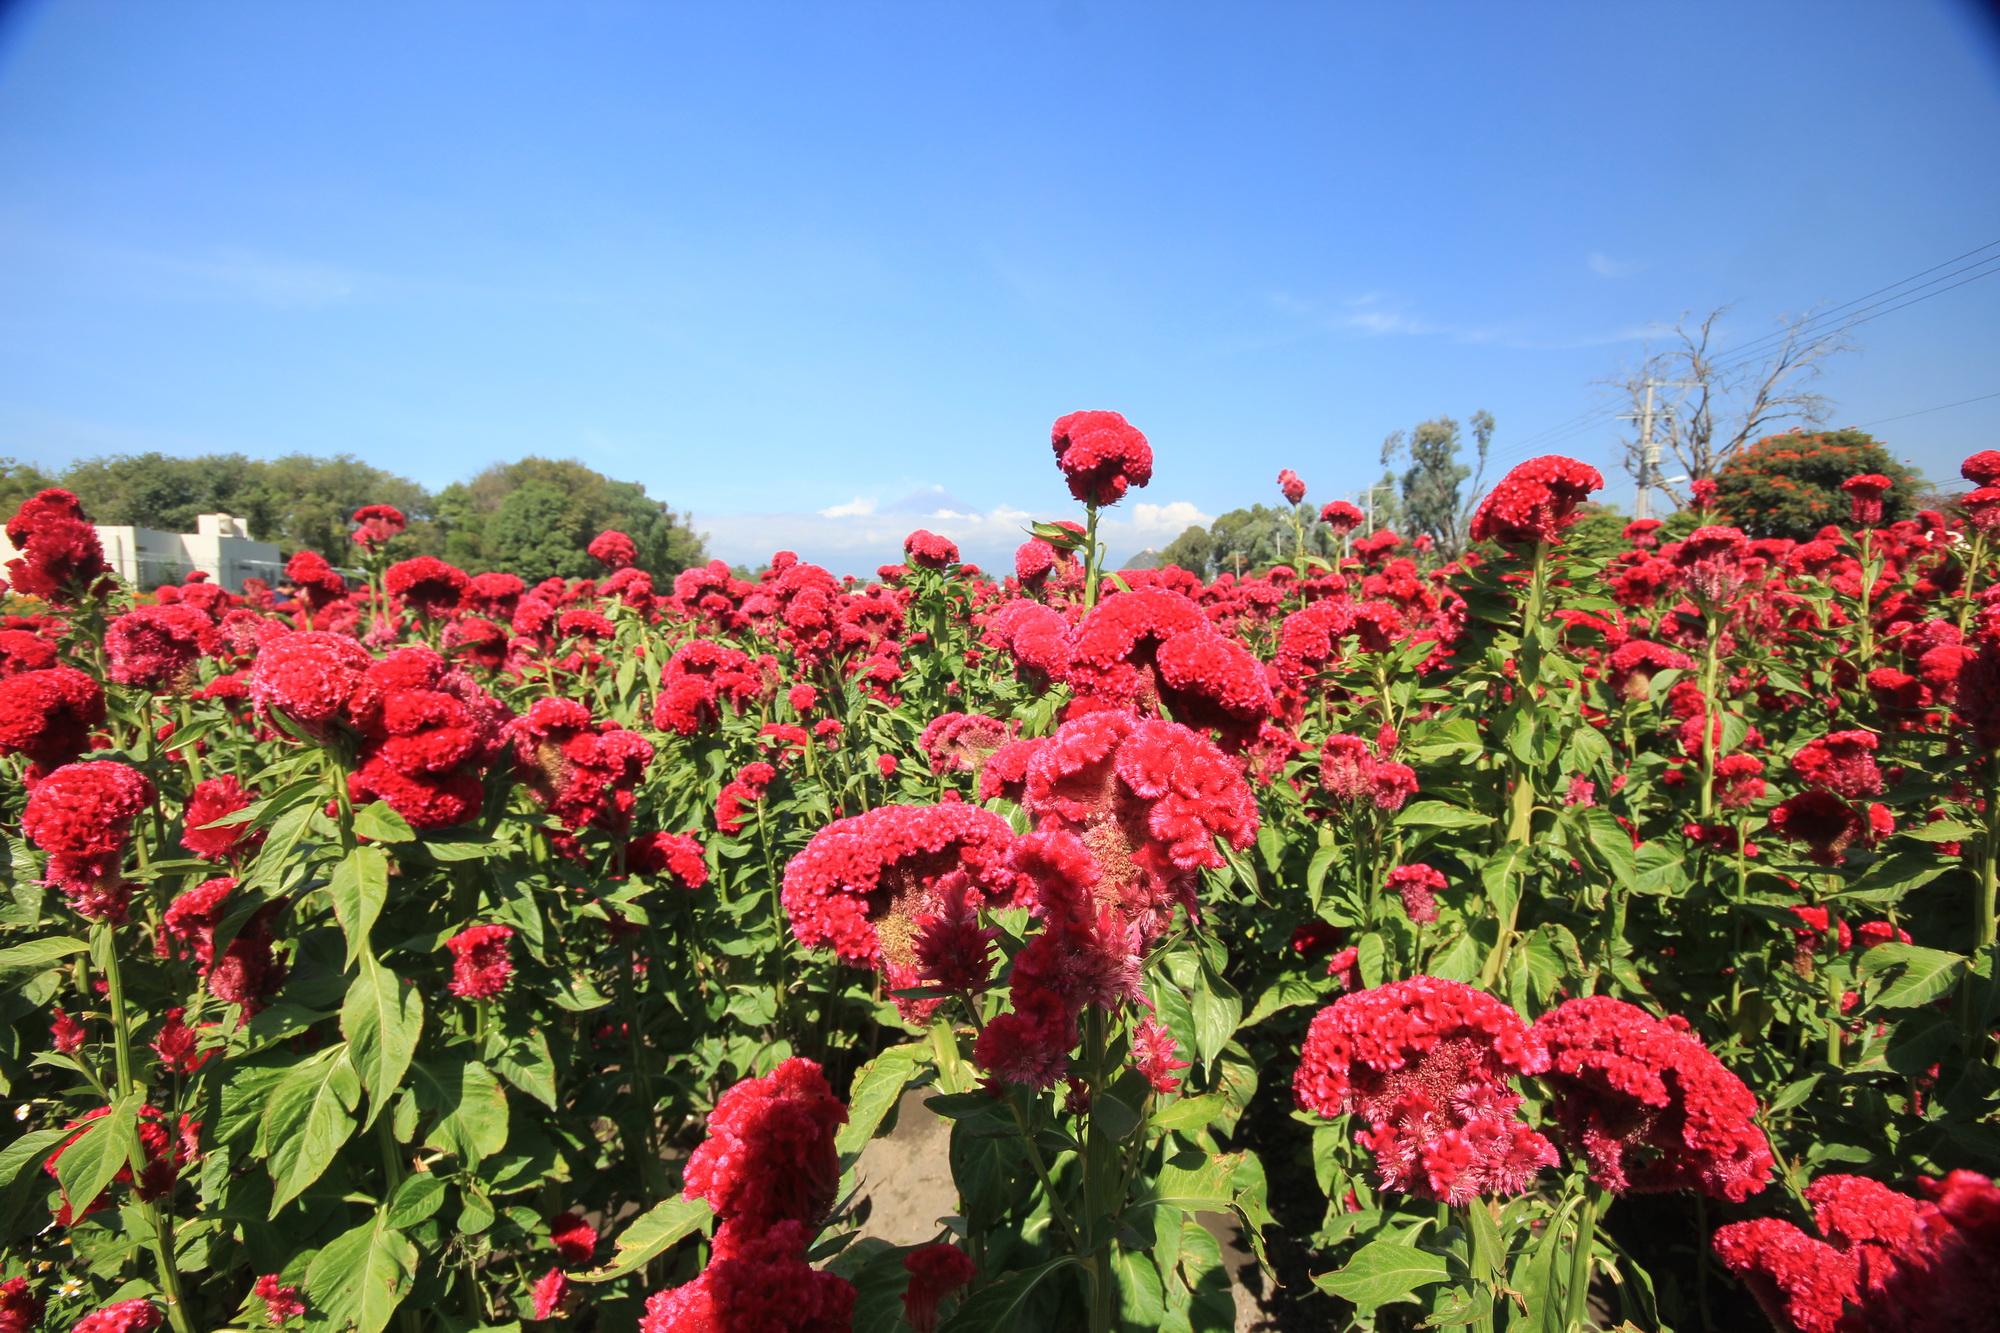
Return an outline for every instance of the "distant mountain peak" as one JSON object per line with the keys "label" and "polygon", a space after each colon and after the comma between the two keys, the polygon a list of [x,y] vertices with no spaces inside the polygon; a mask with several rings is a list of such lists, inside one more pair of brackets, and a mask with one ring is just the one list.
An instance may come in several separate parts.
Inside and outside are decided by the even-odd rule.
{"label": "distant mountain peak", "polygon": [[980,509],[951,495],[940,486],[935,485],[914,492],[877,510],[880,515],[896,515],[914,518],[933,518],[943,514],[962,517],[976,517],[983,513]]}

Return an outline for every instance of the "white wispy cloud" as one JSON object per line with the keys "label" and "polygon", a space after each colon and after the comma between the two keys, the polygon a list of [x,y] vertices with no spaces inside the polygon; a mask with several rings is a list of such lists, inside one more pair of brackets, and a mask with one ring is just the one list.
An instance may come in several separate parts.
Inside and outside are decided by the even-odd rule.
{"label": "white wispy cloud", "polygon": [[1606,278],[1615,278],[1628,276],[1642,271],[1645,266],[1641,261],[1622,261],[1614,259],[1600,251],[1593,251],[1586,260],[1589,269],[1598,276]]}
{"label": "white wispy cloud", "polygon": [[877,500],[857,496],[854,500],[817,511],[820,516],[829,519],[837,519],[849,517],[864,517],[873,514],[877,507]]}

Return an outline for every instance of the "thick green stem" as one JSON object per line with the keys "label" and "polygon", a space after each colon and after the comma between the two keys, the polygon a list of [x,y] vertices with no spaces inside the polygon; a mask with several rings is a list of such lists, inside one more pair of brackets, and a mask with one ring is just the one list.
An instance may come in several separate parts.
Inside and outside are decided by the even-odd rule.
{"label": "thick green stem", "polygon": [[1576,1228],[1566,1295],[1566,1327],[1573,1330],[1584,1328],[1588,1313],[1588,1298],[1596,1225],[1602,1205],[1603,1189],[1594,1180],[1585,1184],[1584,1197],[1576,1215]]}
{"label": "thick green stem", "polygon": [[1084,604],[1086,608],[1095,607],[1101,573],[1101,555],[1096,536],[1099,518],[1099,507],[1093,503],[1086,506],[1085,571],[1085,593]]}
{"label": "thick green stem", "polygon": [[1711,818],[1713,811],[1716,751],[1719,747],[1720,702],[1716,697],[1722,617],[1711,607],[1705,614],[1706,629],[1703,654],[1702,679],[1703,708],[1702,721],[1700,816],[1705,825]]}

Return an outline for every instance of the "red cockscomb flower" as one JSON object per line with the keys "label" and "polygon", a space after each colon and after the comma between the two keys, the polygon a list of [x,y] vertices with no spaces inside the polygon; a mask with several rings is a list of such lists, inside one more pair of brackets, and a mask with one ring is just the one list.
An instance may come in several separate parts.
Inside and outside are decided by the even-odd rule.
{"label": "red cockscomb flower", "polygon": [[916,1248],[905,1255],[901,1265],[911,1277],[903,1295],[904,1316],[914,1333],[935,1333],[940,1301],[970,1282],[977,1272],[975,1263],[953,1244],[939,1243]]}
{"label": "red cockscomb flower", "polygon": [[454,955],[453,979],[449,984],[450,992],[462,998],[484,1000],[495,998],[506,990],[512,979],[511,940],[515,932],[509,927],[495,923],[471,926],[445,942]]}
{"label": "red cockscomb flower", "polygon": [[351,536],[355,543],[371,551],[385,545],[388,541],[406,530],[408,520],[401,511],[390,505],[378,504],[361,507],[352,517],[356,527]]}
{"label": "red cockscomb flower", "polygon": [[1722,604],[1735,595],[1750,576],[1743,559],[1748,553],[1748,538],[1738,528],[1722,526],[1702,527],[1671,548],[1671,561],[1681,579],[1696,598],[1711,606]]}
{"label": "red cockscomb flower", "polygon": [[1846,848],[1858,842],[1867,847],[1893,830],[1893,823],[1884,807],[1876,803],[1864,812],[1828,790],[1812,790],[1789,797],[1771,812],[1770,826],[1789,841],[1806,843],[1808,857],[1821,865],[1838,865],[1844,862]]}
{"label": "red cockscomb flower", "polygon": [[1483,1195],[1519,1193],[1542,1167],[1557,1162],[1553,1145],[1514,1118],[1521,1099],[1508,1084],[1509,1075],[1536,1074],[1548,1067],[1547,1053],[1521,1016],[1499,1000],[1458,983],[1422,976],[1341,997],[1312,1020],[1294,1085],[1300,1106],[1326,1117],[1355,1113],[1370,1124],[1357,1141],[1374,1152],[1384,1188],[1435,1201],[1463,1204]]}
{"label": "red cockscomb flower", "polygon": [[32,1292],[26,1277],[16,1277],[0,1283],[0,1333],[31,1333],[39,1323],[46,1309],[46,1302]]}
{"label": "red cockscomb flower", "polygon": [[926,569],[941,570],[959,562],[960,554],[957,545],[948,539],[926,530],[919,529],[909,534],[904,543],[905,552],[912,563]]}
{"label": "red cockscomb flower", "polygon": [[165,1311],[151,1300],[141,1298],[116,1303],[102,1308],[86,1316],[73,1327],[71,1333],[146,1333],[161,1328],[165,1321]]}
{"label": "red cockscomb flower", "polygon": [[76,759],[89,749],[91,732],[106,721],[106,701],[101,685],[90,675],[70,667],[56,666],[0,679],[0,753],[21,753],[35,765],[28,778],[31,785],[44,773]]}
{"label": "red cockscomb flower", "polygon": [[1448,885],[1445,876],[1427,864],[1418,863],[1395,867],[1388,873],[1386,886],[1400,895],[1407,918],[1414,923],[1428,923],[1439,919],[1434,894]]}
{"label": "red cockscomb flower", "polygon": [[23,830],[36,846],[49,853],[46,882],[64,892],[74,910],[92,920],[122,924],[131,890],[120,874],[132,821],[153,802],[154,786],[137,769],[109,760],[69,764],[55,770],[31,790],[20,822]]}
{"label": "red cockscomb flower", "polygon": [[1767,788],[1763,776],[1766,767],[1761,759],[1748,754],[1734,753],[1717,760],[1714,770],[1714,795],[1724,809],[1740,809],[1763,799]]}
{"label": "red cockscomb flower", "polygon": [[607,569],[616,571],[626,569],[637,564],[638,552],[636,545],[628,535],[616,530],[605,530],[592,540],[587,547],[587,553]]}
{"label": "red cockscomb flower", "polygon": [[681,887],[689,890],[698,889],[708,882],[709,872],[702,844],[692,835],[656,832],[628,842],[625,852],[625,868],[631,873],[671,876]]}
{"label": "red cockscomb flower", "polygon": [[1572,1151],[1588,1160],[1594,1180],[1617,1192],[1663,1192],[1692,1189],[1737,1203],[1768,1184],[1774,1159],[1756,1122],[1757,1102],[1746,1086],[1678,1023],[1658,1020],[1637,1007],[1603,995],[1568,1000],[1539,1019],[1533,1029],[1549,1052],[1550,1066],[1541,1079],[1557,1093],[1551,1104]]}
{"label": "red cockscomb flower", "polygon": [[346,580],[318,553],[308,549],[301,549],[287,563],[284,576],[297,587],[309,610],[316,612],[347,594]]}
{"label": "red cockscomb flower", "polygon": [[330,738],[342,717],[346,701],[365,671],[377,660],[355,640],[344,635],[321,631],[305,631],[280,635],[263,646],[251,671],[251,697],[262,710],[282,713],[307,734],[323,740]]}
{"label": "red cockscomb flower", "polygon": [[818,1064],[795,1056],[782,1062],[768,1076],[743,1080],[725,1092],[708,1118],[709,1137],[691,1153],[685,1168],[685,1197],[705,1199],[725,1224],[735,1224],[739,1232],[760,1232],[786,1220],[815,1225],[834,1201],[840,1174],[834,1136],[848,1117],[846,1108],[833,1094]]}
{"label": "red cockscomb flower", "polygon": [[718,794],[715,812],[718,830],[732,836],[741,832],[750,816],[751,809],[762,801],[777,774],[771,764],[754,761],[739,770],[737,776],[724,786]]}
{"label": "red cockscomb flower", "polygon": [[305,1313],[306,1307],[297,1287],[284,1284],[279,1274],[267,1274],[259,1277],[253,1287],[254,1295],[263,1302],[269,1323],[280,1326]]}
{"label": "red cockscomb flower", "polygon": [[565,1316],[566,1306],[574,1294],[569,1280],[560,1268],[551,1268],[533,1284],[531,1299],[534,1319],[541,1321]]}
{"label": "red cockscomb flower", "polygon": [[641,1333],[849,1333],[856,1293],[853,1286],[835,1274],[814,1270],[803,1258],[814,1233],[806,1224],[787,1220],[763,1232],[726,1223],[716,1231],[710,1264],[693,1282],[650,1296],[638,1325]]}
{"label": "red cockscomb flower", "polygon": [[1884,496],[1894,485],[1892,478],[1879,474],[1867,474],[1849,478],[1841,484],[1841,489],[1851,497],[1851,522],[1857,526],[1869,527],[1879,523],[1882,517]]}
{"label": "red cockscomb flower", "polygon": [[933,772],[940,775],[958,772],[979,773],[992,753],[1014,739],[1015,724],[979,714],[948,712],[932,720],[926,727],[919,741],[919,746],[929,758]]}
{"label": "red cockscomb flower", "polygon": [[220,819],[248,808],[256,798],[255,792],[245,792],[235,774],[225,774],[198,782],[190,793],[185,810],[181,843],[192,854],[204,860],[219,861],[254,852],[264,841],[266,831],[241,823],[207,827]]}
{"label": "red cockscomb flower", "polygon": [[1069,638],[1067,680],[1079,693],[1114,705],[1167,714],[1190,728],[1220,730],[1226,743],[1235,748],[1252,741],[1275,708],[1270,685],[1261,664],[1241,644],[1216,632],[1199,607],[1183,595],[1161,589],[1144,589],[1107,598],[1076,627]]}
{"label": "red cockscomb flower", "polygon": [[1130,487],[1146,487],[1152,475],[1152,452],[1146,438],[1118,412],[1093,410],[1070,413],[1057,420],[1052,430],[1052,445],[1073,497],[1081,503],[1100,506],[1116,503]]}
{"label": "red cockscomb flower", "polygon": [[154,691],[181,682],[202,655],[215,652],[220,642],[214,621],[189,605],[142,606],[110,620],[103,645],[110,662],[109,674],[112,681]]}
{"label": "red cockscomb flower", "polygon": [[457,607],[470,581],[464,572],[434,557],[422,556],[390,565],[384,576],[384,587],[390,595],[399,599],[423,619],[436,619]]}
{"label": "red cockscomb flower", "polygon": [[1282,469],[1278,475],[1277,483],[1287,503],[1294,505],[1302,503],[1307,491],[1306,484],[1291,469]]}
{"label": "red cockscomb flower", "polygon": [[576,1211],[565,1211],[549,1221],[551,1240],[563,1264],[572,1266],[588,1264],[594,1256],[599,1239],[597,1231]]}
{"label": "red cockscomb flower", "polygon": [[[131,1184],[135,1196],[142,1201],[155,1201],[171,1195],[182,1167],[198,1155],[199,1123],[184,1114],[170,1122],[166,1113],[152,1106],[139,1107],[136,1133],[146,1163],[136,1177],[128,1160],[113,1177],[113,1183]],[[76,1143],[90,1123],[110,1113],[110,1106],[96,1108],[64,1127],[75,1131],[44,1160],[44,1171],[59,1183],[58,1164],[64,1153]],[[54,1219],[57,1226],[68,1227],[81,1217],[111,1206],[111,1191],[109,1187],[80,1209],[64,1195]]]}
{"label": "red cockscomb flower", "polygon": [[1320,515],[1321,520],[1334,530],[1336,535],[1344,536],[1361,526],[1366,517],[1362,510],[1347,501],[1335,501],[1323,506]]}
{"label": "red cockscomb flower", "polygon": [[99,537],[72,492],[52,487],[23,502],[5,526],[5,534],[20,556],[7,562],[7,580],[16,595],[39,597],[61,610],[92,594],[92,585],[109,572]]}
{"label": "red cockscomb flower", "polygon": [[1559,542],[1562,530],[1574,521],[1576,506],[1605,484],[1598,470],[1571,458],[1550,455],[1529,460],[1515,466],[1485,498],[1474,515],[1470,530],[1472,540],[1493,540],[1509,546]]}
{"label": "red cockscomb flower", "polygon": [[167,1011],[161,1030],[150,1044],[164,1067],[172,1073],[185,1077],[194,1075],[215,1051],[200,1049],[200,1033],[185,1023],[185,1008],[177,1006]]}
{"label": "red cockscomb flower", "polygon": [[1882,794],[1884,777],[1874,757],[1879,747],[1878,738],[1870,731],[1851,730],[1833,733],[1810,742],[1791,757],[1792,770],[1811,787],[1851,799]]}
{"label": "red cockscomb flower", "polygon": [[1182,1080],[1181,1071],[1191,1067],[1191,1063],[1178,1059],[1179,1049],[1171,1032],[1150,1016],[1140,1020],[1132,1030],[1131,1039],[1133,1067],[1148,1080],[1155,1093],[1165,1095],[1178,1090]]}

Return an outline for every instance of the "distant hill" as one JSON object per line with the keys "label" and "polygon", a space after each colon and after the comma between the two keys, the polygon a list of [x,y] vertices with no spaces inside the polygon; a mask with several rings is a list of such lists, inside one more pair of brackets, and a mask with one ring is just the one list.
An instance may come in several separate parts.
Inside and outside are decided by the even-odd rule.
{"label": "distant hill", "polygon": [[941,513],[970,517],[977,517],[984,511],[951,495],[937,485],[914,492],[876,511],[881,515],[896,515],[919,519],[934,517]]}
{"label": "distant hill", "polygon": [[1163,564],[1161,553],[1154,549],[1148,548],[1135,554],[1122,565],[1120,569],[1133,570],[1149,570],[1161,568]]}

